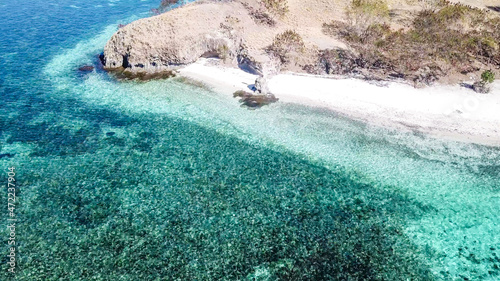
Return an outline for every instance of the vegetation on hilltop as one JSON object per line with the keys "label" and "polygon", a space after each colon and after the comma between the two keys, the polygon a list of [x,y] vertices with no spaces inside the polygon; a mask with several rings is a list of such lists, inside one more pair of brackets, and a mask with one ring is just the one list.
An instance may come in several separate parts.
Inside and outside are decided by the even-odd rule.
{"label": "vegetation on hilltop", "polygon": [[305,49],[305,45],[303,40],[301,36],[296,32],[292,30],[288,30],[278,35],[274,38],[272,45],[268,47],[267,52],[273,56],[278,58],[282,64],[289,63],[293,54],[303,53]]}
{"label": "vegetation on hilltop", "polygon": [[[374,70],[379,70],[384,73],[411,80],[416,83],[430,84],[445,75],[455,72],[466,74],[491,66],[500,67],[500,18],[492,16],[483,10],[441,0],[434,9],[423,9],[416,14],[408,28],[395,30],[389,24],[385,18],[388,12],[387,5],[380,0],[353,0],[346,12],[347,21],[335,21],[324,25],[324,33],[343,39],[357,53],[358,67]],[[366,25],[359,24],[361,18]]]}
{"label": "vegetation on hilltop", "polygon": [[265,7],[267,10],[274,14],[281,16],[283,16],[289,11],[288,4],[287,0],[261,0],[261,2]]}
{"label": "vegetation on hilltop", "polygon": [[260,8],[258,4],[257,7],[253,6],[246,2],[241,2],[243,6],[247,9],[248,13],[256,23],[266,25],[272,27],[277,24],[276,16],[283,17],[289,11],[288,4],[287,0],[263,0],[259,2],[260,4]]}

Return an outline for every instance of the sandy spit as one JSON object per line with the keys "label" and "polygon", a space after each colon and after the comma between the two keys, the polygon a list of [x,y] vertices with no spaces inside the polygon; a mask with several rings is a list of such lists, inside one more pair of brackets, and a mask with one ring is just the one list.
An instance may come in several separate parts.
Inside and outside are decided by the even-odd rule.
{"label": "sandy spit", "polygon": [[[394,82],[376,83],[350,78],[338,79],[290,73],[275,75],[269,79],[269,90],[279,98],[281,102],[299,103],[305,105],[326,108],[351,118],[387,128],[408,131],[420,132],[438,138],[496,146],[500,146],[500,84],[498,80],[492,87],[491,94],[479,94],[465,87],[458,85],[438,85],[421,89],[416,89],[409,85]],[[237,90],[248,90],[257,77],[240,69],[222,66],[215,59],[201,59],[195,63],[180,69],[180,75],[203,82],[217,92],[231,94]]]}

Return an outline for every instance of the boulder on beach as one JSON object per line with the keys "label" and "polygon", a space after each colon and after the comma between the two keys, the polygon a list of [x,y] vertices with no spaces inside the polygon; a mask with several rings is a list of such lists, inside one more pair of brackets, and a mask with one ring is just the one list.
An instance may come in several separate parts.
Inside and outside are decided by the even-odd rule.
{"label": "boulder on beach", "polygon": [[489,93],[490,89],[489,84],[482,81],[479,81],[472,84],[472,88],[475,92],[484,94]]}
{"label": "boulder on beach", "polygon": [[266,77],[260,76],[255,80],[254,89],[255,87],[255,92],[262,94],[264,94],[264,95],[269,93],[268,84]]}

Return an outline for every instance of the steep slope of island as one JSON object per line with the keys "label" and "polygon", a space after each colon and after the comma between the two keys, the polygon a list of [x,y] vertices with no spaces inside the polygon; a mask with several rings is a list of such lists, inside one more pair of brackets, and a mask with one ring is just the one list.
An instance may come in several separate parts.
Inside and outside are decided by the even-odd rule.
{"label": "steep slope of island", "polygon": [[277,57],[290,69],[300,71],[305,64],[314,62],[316,58],[311,51],[316,50],[318,45],[329,46],[342,46],[339,42],[321,32],[322,24],[330,18],[332,14],[337,13],[338,7],[326,1],[313,1],[301,8],[298,16],[287,6],[266,8],[265,4],[256,0],[239,0],[229,2],[199,1],[154,17],[142,19],[123,27],[111,38],[104,51],[106,68],[113,69],[122,67],[131,72],[142,72],[161,71],[177,66],[191,63],[202,57],[216,56],[223,59],[228,63],[244,65],[258,72],[277,71],[277,67],[281,64]]}

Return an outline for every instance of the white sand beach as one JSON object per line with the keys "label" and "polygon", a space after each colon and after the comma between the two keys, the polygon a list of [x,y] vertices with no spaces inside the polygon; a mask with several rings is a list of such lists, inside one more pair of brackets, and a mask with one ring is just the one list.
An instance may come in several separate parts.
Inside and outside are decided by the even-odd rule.
{"label": "white sand beach", "polygon": [[[404,130],[421,132],[432,136],[460,141],[489,145],[500,146],[500,85],[498,81],[493,84],[490,94],[479,94],[467,88],[457,85],[438,85],[421,89],[416,89],[409,85],[394,82],[374,83],[352,78],[338,79],[291,73],[275,75],[269,79],[269,90],[283,102],[297,103],[331,109],[338,113],[354,119],[364,121],[374,125]],[[179,75],[200,81],[218,92],[230,94],[237,90],[245,90],[250,91],[248,87],[253,84],[257,76],[248,73],[240,69],[220,66],[214,59],[202,59],[197,62],[181,69]],[[469,84],[473,81],[463,81]]]}

